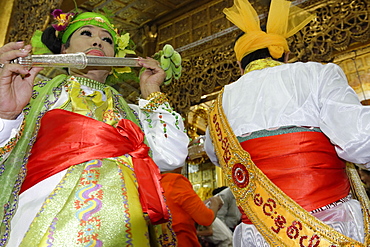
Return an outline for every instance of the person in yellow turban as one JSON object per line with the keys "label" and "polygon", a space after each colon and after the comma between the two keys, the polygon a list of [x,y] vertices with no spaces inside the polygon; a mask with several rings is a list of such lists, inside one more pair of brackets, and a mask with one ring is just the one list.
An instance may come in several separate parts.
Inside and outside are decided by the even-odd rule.
{"label": "person in yellow turban", "polygon": [[[338,65],[331,63],[325,65],[317,62],[306,62],[285,63],[289,50],[287,38],[293,35],[315,18],[313,15],[285,0],[272,0],[267,18],[266,31],[261,30],[259,18],[255,10],[247,0],[235,0],[232,7],[224,9],[227,19],[236,25],[243,33],[235,43],[235,53],[242,75],[238,80],[224,87],[210,112],[205,145],[207,153],[213,163],[222,167],[242,214],[242,223],[235,228],[233,243],[235,247],[288,246],[350,246],[343,243],[350,243],[354,246],[369,246],[369,236],[364,233],[364,222],[360,203],[351,194],[351,184],[359,179],[345,170],[354,171],[345,161],[361,164],[364,169],[370,170],[370,108],[362,105],[353,89],[349,86],[345,75]],[[356,190],[360,195],[364,195],[362,190]]]}

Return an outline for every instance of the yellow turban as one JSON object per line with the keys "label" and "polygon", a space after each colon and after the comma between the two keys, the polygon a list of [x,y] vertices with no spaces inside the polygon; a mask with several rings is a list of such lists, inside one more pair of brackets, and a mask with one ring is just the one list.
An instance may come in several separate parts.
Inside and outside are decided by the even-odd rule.
{"label": "yellow turban", "polygon": [[236,54],[237,60],[240,62],[242,58],[250,53],[263,48],[268,48],[270,53],[273,58],[279,58],[286,52],[290,50],[286,39],[296,33],[311,21],[315,16],[296,6],[291,6],[291,2],[284,0],[272,0],[267,20],[266,31],[267,32],[261,31],[259,18],[255,10],[249,2],[248,0],[234,0],[234,6],[224,9],[224,12],[228,20],[229,20],[245,33],[236,41],[234,49]]}

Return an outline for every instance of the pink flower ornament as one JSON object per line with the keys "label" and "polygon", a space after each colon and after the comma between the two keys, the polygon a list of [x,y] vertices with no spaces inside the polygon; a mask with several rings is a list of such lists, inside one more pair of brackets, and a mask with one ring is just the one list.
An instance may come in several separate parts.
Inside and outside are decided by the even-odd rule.
{"label": "pink flower ornament", "polygon": [[58,9],[55,9],[51,14],[58,23],[56,24],[52,24],[52,25],[56,31],[61,31],[65,30],[69,23],[72,19],[74,16],[74,14],[72,13],[63,13],[62,10]]}

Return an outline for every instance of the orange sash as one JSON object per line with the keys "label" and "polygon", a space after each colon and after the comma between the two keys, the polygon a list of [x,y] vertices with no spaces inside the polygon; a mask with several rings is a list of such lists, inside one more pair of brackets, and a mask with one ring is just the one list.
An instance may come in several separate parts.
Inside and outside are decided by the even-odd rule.
{"label": "orange sash", "polygon": [[[253,161],[266,176],[286,194],[306,210],[311,211],[327,205],[345,197],[349,194],[350,188],[350,183],[346,171],[346,163],[338,157],[333,146],[325,135],[320,132],[296,132],[257,138],[245,141],[241,143],[242,148],[248,151]],[[248,223],[244,219],[243,223]]]}
{"label": "orange sash", "polygon": [[82,115],[59,109],[55,109],[46,113],[41,120],[41,126],[35,143],[31,151],[31,155],[27,164],[27,175],[22,187],[22,191],[26,190],[44,179],[70,167],[90,160],[121,156],[125,154],[132,156],[136,176],[139,186],[139,193],[143,211],[148,214],[150,219],[153,224],[157,224],[165,222],[169,220],[169,214],[162,194],[163,190],[160,185],[160,172],[157,166],[154,162],[148,155],[149,147],[144,144],[144,134],[139,127],[129,120],[125,119],[120,120],[116,128],[104,123]]}

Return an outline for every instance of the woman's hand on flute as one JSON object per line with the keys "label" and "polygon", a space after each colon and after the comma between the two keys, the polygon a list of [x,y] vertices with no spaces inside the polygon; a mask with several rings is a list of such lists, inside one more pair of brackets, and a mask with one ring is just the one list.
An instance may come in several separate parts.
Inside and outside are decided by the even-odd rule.
{"label": "woman's hand on flute", "polygon": [[149,57],[145,58],[139,58],[138,64],[143,67],[146,68],[143,72],[140,77],[140,84],[141,94],[144,99],[148,97],[150,93],[156,92],[160,91],[160,86],[163,82],[166,76],[165,72],[164,71],[160,66],[159,62],[152,58]]}
{"label": "woman's hand on flute", "polygon": [[29,101],[32,95],[34,79],[38,72],[42,71],[42,68],[32,68],[29,70],[24,66],[17,64],[10,64],[10,61],[19,57],[26,57],[31,51],[31,45],[26,45],[22,42],[12,42],[0,47],[0,118],[5,119],[16,119],[17,117],[22,111]]}

